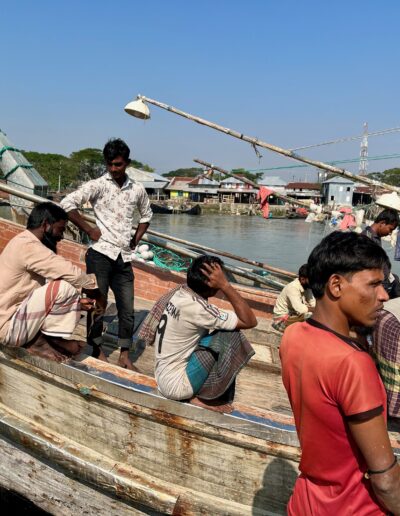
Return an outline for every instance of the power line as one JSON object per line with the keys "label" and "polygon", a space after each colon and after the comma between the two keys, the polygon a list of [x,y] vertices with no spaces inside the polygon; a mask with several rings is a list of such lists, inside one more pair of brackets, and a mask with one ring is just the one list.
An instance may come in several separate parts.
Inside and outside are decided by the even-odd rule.
{"label": "power line", "polygon": [[[341,143],[349,141],[360,140],[365,136],[363,135],[357,135],[359,136],[346,137],[340,138],[335,140],[327,141],[316,144],[308,145],[290,149],[292,151],[296,151],[301,150],[318,147],[332,144]],[[374,132],[368,133],[367,134],[368,137],[372,136],[376,136],[383,135],[396,132],[400,132],[400,127],[392,128]]]}
{"label": "power line", "polygon": [[[311,165],[304,164],[300,165],[294,165],[273,167],[260,169],[248,169],[249,172],[259,172],[275,170],[281,170],[288,169],[309,167]],[[389,154],[377,156],[371,156],[368,158],[370,161],[391,159],[400,158],[400,153],[395,153],[393,154]],[[335,165],[345,163],[350,163],[359,162],[359,157],[354,158],[342,160],[328,161],[327,163],[331,165]]]}

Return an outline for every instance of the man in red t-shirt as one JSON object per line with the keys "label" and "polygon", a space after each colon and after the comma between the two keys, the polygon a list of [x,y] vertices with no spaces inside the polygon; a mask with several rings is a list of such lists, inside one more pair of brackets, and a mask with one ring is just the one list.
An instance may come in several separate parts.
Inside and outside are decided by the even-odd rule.
{"label": "man in red t-shirt", "polygon": [[382,285],[384,266],[391,266],[384,250],[362,234],[334,232],[326,237],[312,252],[308,260],[309,282],[316,300],[316,307],[311,320],[290,326],[284,333],[280,350],[283,381],[291,403],[302,451],[300,466],[301,475],[297,480],[288,507],[288,515],[337,515],[350,514],[363,515],[400,514],[400,470],[393,453],[386,428],[386,394],[373,361],[349,336],[351,326],[373,326],[383,303],[388,297]]}

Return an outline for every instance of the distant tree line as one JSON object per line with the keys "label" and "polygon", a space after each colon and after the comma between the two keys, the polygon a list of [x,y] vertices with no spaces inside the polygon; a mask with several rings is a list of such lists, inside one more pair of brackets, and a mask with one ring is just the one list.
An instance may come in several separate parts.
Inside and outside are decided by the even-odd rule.
{"label": "distant tree line", "polygon": [[392,168],[386,170],[382,172],[377,172],[368,174],[368,176],[372,179],[380,181],[391,185],[400,187],[400,168]]}
{"label": "distant tree line", "polygon": [[[167,172],[169,173],[162,174],[165,176],[163,177],[195,177],[198,175],[203,173],[204,169],[196,167],[192,167],[190,168],[181,168]],[[242,168],[237,169],[232,169],[232,173],[243,176],[255,182],[264,176],[262,172],[256,173],[252,173]],[[228,176],[215,172],[212,177],[218,181],[225,179]]]}
{"label": "distant tree line", "polygon": [[[32,164],[49,185],[51,190],[57,190],[60,179],[61,190],[70,187],[75,187],[84,181],[100,177],[106,170],[101,149],[87,148],[71,153],[68,157],[60,154],[43,153],[30,151],[22,151],[27,160]],[[151,172],[155,171],[150,166],[135,160],[131,160],[131,165],[136,168]]]}

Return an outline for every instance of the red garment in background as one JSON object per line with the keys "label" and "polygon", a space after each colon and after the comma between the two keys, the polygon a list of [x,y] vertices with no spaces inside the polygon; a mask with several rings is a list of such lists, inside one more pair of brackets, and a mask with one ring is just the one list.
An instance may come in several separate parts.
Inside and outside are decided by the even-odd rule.
{"label": "red garment in background", "polygon": [[345,214],[342,221],[341,222],[339,228],[341,230],[345,230],[349,228],[357,226],[354,215],[350,214]]}
{"label": "red garment in background", "polygon": [[269,217],[269,207],[268,198],[272,193],[273,195],[274,191],[263,186],[259,189],[257,196],[257,200],[260,200],[260,208],[263,214],[264,219]]}

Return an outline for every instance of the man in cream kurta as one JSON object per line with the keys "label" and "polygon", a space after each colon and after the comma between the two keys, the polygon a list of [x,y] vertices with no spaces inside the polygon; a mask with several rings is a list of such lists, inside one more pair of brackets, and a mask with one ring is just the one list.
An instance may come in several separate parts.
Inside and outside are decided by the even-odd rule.
{"label": "man in cream kurta", "polygon": [[75,340],[69,340],[79,320],[81,309],[87,310],[93,308],[93,299],[80,299],[81,288],[89,289],[96,296],[97,283],[94,275],[84,274],[81,269],[62,257],[56,254],[56,244],[62,238],[68,216],[63,209],[50,202],[37,205],[32,211],[28,221],[27,229],[10,240],[0,256],[0,342],[13,347],[27,347],[32,352],[52,359],[61,360],[67,355],[77,354],[81,347]]}
{"label": "man in cream kurta", "polygon": [[307,319],[311,314],[315,305],[315,299],[311,291],[308,287],[308,280],[307,265],[304,265],[299,268],[298,278],[286,285],[278,297],[273,310],[273,322],[272,326],[279,331],[283,331],[287,325]]}

